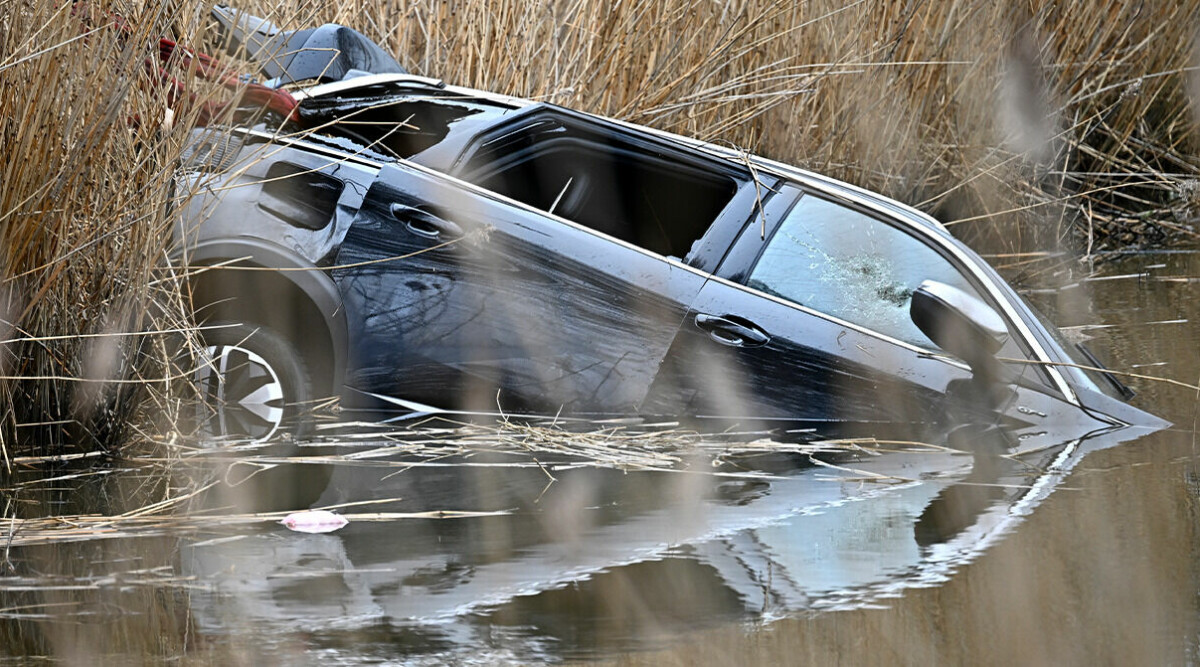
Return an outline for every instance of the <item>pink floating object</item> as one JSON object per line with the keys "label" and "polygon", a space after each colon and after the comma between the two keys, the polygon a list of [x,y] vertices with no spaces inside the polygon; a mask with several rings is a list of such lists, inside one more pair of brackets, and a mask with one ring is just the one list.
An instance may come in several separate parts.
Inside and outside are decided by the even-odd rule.
{"label": "pink floating object", "polygon": [[291,513],[279,522],[292,531],[308,533],[324,533],[336,531],[349,523],[348,519],[333,512],[322,510]]}

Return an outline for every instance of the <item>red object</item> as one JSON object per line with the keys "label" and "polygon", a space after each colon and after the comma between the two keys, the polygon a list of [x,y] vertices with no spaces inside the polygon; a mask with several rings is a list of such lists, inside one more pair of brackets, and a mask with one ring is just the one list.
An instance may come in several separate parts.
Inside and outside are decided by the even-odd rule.
{"label": "red object", "polygon": [[[170,39],[162,38],[159,42],[159,59],[165,65],[170,64],[172,57],[178,55],[174,65],[189,68],[194,66],[197,74],[203,79],[218,82],[235,94],[235,99],[224,102],[202,102],[198,124],[205,125],[235,103],[250,104],[271,110],[289,120],[295,120],[296,101],[287,91],[269,88],[260,84],[246,82],[234,71],[224,66],[213,57],[179,45]],[[188,91],[184,85],[164,67],[156,65],[148,58],[147,65],[151,72],[157,74],[163,84],[171,88],[169,103],[174,109],[186,96],[189,104],[196,104],[196,94]]]}
{"label": "red object", "polygon": [[[168,89],[168,106],[177,113],[182,107],[201,106],[196,124],[203,126],[222,115],[232,106],[250,105],[269,110],[289,120],[296,120],[297,101],[286,91],[271,88],[245,80],[235,71],[227,67],[214,57],[177,44],[173,39],[161,38],[158,45],[158,59],[147,57],[145,63],[147,73]],[[218,82],[231,93],[230,98],[222,101],[199,102],[197,94],[189,90],[170,69],[182,66],[187,70],[194,66],[196,74],[203,79]],[[72,14],[86,24],[92,24],[91,7],[85,2],[73,2]],[[123,17],[117,14],[110,14],[112,28],[126,38],[134,33]]]}

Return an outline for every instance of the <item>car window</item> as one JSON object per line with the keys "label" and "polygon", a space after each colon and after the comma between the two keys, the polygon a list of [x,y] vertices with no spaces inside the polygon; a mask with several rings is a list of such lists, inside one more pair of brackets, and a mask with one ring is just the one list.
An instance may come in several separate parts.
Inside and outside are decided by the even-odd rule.
{"label": "car window", "polygon": [[463,180],[662,255],[683,257],[738,193],[739,181],[724,169],[720,170],[679,153],[548,111],[522,121],[516,128],[500,127],[494,137],[488,137],[457,174]]}
{"label": "car window", "polygon": [[843,205],[807,194],[787,214],[765,247],[747,280],[749,286],[815,310],[930,350],[939,349],[911,321],[909,311],[912,293],[924,280],[934,280],[954,286],[978,298],[978,292],[951,262],[923,241],[877,219]]}

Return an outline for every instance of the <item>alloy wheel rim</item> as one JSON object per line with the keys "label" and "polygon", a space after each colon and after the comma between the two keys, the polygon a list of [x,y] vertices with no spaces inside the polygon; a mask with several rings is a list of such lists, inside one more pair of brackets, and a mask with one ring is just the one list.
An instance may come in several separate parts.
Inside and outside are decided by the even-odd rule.
{"label": "alloy wheel rim", "polygon": [[284,388],[278,373],[264,358],[252,351],[236,345],[214,345],[206,348],[206,360],[196,371],[196,382],[203,398],[202,410],[206,413],[202,420],[210,434],[216,436],[247,437],[257,441],[269,439],[280,429],[284,419]]}

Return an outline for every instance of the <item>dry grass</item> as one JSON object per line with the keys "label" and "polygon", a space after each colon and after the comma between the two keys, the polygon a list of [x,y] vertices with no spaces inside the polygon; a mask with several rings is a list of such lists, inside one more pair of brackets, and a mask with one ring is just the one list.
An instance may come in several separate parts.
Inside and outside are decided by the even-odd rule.
{"label": "dry grass", "polygon": [[[142,336],[120,335],[183,320],[167,314],[170,296],[156,289],[154,268],[160,263],[167,229],[163,209],[170,162],[178,148],[179,138],[144,120],[162,118],[166,100],[139,85],[146,39],[169,27],[161,11],[133,15],[137,35],[123,44],[114,31],[102,28],[90,33],[63,3],[5,2],[0,35],[0,141],[6,154],[0,181],[0,338],[4,341],[1,361],[0,444],[6,457],[15,451],[40,453],[51,445],[90,436],[106,443],[121,441],[125,423],[140,397],[137,384],[112,385],[110,379],[137,379],[154,341]],[[97,6],[97,24],[109,22]]]}
{"label": "dry grass", "polygon": [[[1138,243],[1196,234],[1192,226],[1200,199],[1196,122],[1188,94],[1195,86],[1194,22],[1200,0],[1164,3],[1081,0],[1012,3],[805,2],[637,0],[622,3],[515,0],[410,1],[342,0],[297,4],[257,0],[238,4],[291,27],[335,20],[363,30],[416,72],[479,88],[543,99],[740,147],[844,178],[921,206],[948,221],[961,236],[1008,251]],[[179,109],[170,128],[161,122],[168,97],[143,76],[143,61],[155,36],[169,35],[186,44],[208,44],[206,5],[192,0],[157,3],[105,0],[91,3],[91,21],[72,18],[69,3],[0,0],[0,143],[4,150],[0,187],[0,447],[2,456],[52,453],[66,443],[108,447],[127,441],[129,427],[173,414],[167,335],[146,332],[188,328],[176,285],[161,269],[167,242],[166,185],[194,112]],[[123,39],[107,28],[112,11],[125,16],[133,33]]]}

